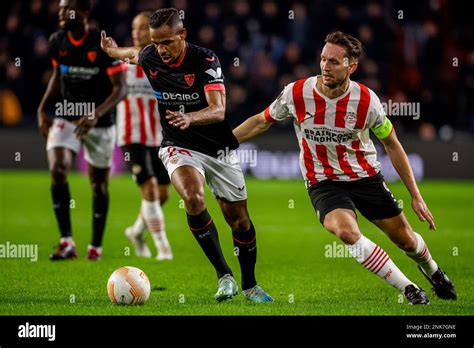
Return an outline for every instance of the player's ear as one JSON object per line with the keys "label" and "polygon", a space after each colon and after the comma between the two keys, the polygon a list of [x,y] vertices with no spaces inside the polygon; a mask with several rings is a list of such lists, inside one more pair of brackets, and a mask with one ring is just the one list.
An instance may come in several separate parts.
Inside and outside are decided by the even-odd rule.
{"label": "player's ear", "polygon": [[354,61],[349,64],[349,74],[353,74],[356,70],[358,66],[358,62],[356,61]]}
{"label": "player's ear", "polygon": [[187,36],[187,32],[186,28],[182,28],[180,34],[180,38],[183,40],[185,40]]}

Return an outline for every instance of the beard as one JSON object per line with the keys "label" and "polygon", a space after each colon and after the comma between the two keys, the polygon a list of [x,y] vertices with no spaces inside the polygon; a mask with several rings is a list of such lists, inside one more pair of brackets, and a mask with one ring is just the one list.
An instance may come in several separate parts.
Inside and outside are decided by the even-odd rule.
{"label": "beard", "polygon": [[341,79],[336,80],[333,76],[333,80],[331,81],[325,82],[323,79],[322,84],[331,89],[335,89],[336,88],[341,87],[345,84],[348,77],[348,74],[347,74]]}
{"label": "beard", "polygon": [[332,89],[336,88],[339,84],[339,82],[324,82],[323,80],[323,84],[327,87],[331,88]]}

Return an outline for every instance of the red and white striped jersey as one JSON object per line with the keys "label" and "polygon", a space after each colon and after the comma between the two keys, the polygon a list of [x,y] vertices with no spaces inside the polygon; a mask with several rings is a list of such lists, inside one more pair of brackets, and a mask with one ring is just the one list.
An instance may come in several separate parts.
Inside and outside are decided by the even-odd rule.
{"label": "red and white striped jersey", "polygon": [[128,96],[117,105],[117,125],[118,133],[117,142],[119,146],[131,144],[140,144],[148,146],[160,146],[162,139],[162,128],[160,122],[160,117],[155,96],[152,88],[140,65],[127,64],[126,77],[126,81],[128,89]]}
{"label": "red and white striped jersey", "polygon": [[373,91],[359,83],[351,81],[348,90],[342,95],[333,99],[328,98],[316,89],[317,75],[288,84],[279,96],[264,112],[266,119],[271,122],[279,121],[289,118],[293,118],[295,131],[298,139],[300,150],[300,166],[307,188],[326,179],[334,180],[349,181],[372,176],[378,173],[380,169],[380,164],[377,160],[375,147],[369,136],[369,129],[378,127],[382,124],[386,116],[379,99]]}

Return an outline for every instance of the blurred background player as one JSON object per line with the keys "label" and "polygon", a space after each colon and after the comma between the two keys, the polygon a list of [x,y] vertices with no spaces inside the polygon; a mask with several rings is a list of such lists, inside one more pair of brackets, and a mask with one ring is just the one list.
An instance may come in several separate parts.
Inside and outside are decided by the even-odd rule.
{"label": "blurred background player", "polygon": [[[140,211],[134,224],[126,229],[125,233],[132,243],[138,256],[151,257],[151,253],[145,241],[145,232],[147,227],[150,231],[158,253],[157,260],[172,259],[173,255],[166,235],[164,214],[161,206],[168,199],[170,181],[166,169],[158,156],[159,147],[162,139],[160,117],[153,91],[141,66],[127,63],[126,78],[128,93],[126,98],[120,102],[117,108],[117,123],[118,135],[117,142],[124,154],[125,160],[131,171],[136,182],[139,186],[142,198]],[[149,19],[152,12],[141,12],[132,20],[132,37],[134,46],[142,48],[151,43],[149,28]]]}
{"label": "blurred background player", "polygon": [[322,225],[337,236],[347,247],[352,256],[367,269],[380,277],[403,293],[410,304],[428,304],[429,300],[425,292],[405,276],[382,248],[360,233],[355,209],[387,234],[393,242],[418,264],[419,269],[432,285],[437,296],[443,299],[456,299],[456,292],[453,284],[433,259],[423,238],[413,230],[380,173],[380,164],[377,160],[376,150],[369,136],[369,129],[380,139],[394,166],[412,197],[412,208],[421,221],[428,221],[431,230],[435,230],[434,220],[419,190],[406,154],[376,94],[364,85],[350,80],[350,76],[357,68],[362,46],[359,40],[343,32],[333,32],[326,37],[320,60],[321,75],[310,77],[288,84],[275,101],[263,112],[250,118],[233,131],[241,143],[267,130],[274,122],[292,118],[300,149],[300,165],[312,203]]}
{"label": "blurred background player", "polygon": [[[222,71],[219,60],[213,51],[190,43],[186,41],[187,32],[177,10],[173,8],[157,10],[150,18],[150,32],[152,44],[141,49],[137,47],[118,47],[112,38],[107,38],[103,31],[101,47],[112,57],[124,60],[141,65],[155,92],[160,112],[164,138],[160,152],[160,157],[167,168],[174,186],[185,203],[189,228],[216,271],[218,279],[218,289],[215,295],[217,302],[231,298],[237,294],[238,287],[231,270],[222,253],[215,224],[207,210],[204,192],[205,180],[217,199],[224,217],[232,229],[234,245],[238,250],[238,257],[241,269],[243,294],[248,299],[255,302],[269,302],[274,300],[257,284],[255,277],[256,249],[256,233],[247,210],[247,196],[244,177],[234,151],[238,144],[225,117],[226,96]],[[220,152],[231,155],[218,159]]]}
{"label": "blurred background player", "polygon": [[[125,66],[122,62],[109,58],[100,48],[100,34],[97,30],[89,28],[88,17],[91,10],[91,0],[61,0],[59,6],[59,30],[50,36],[50,53],[52,60],[53,72],[46,91],[38,108],[38,125],[41,132],[47,139],[47,154],[52,181],[51,190],[54,210],[61,236],[58,248],[50,257],[51,260],[62,260],[75,258],[77,254],[76,247],[72,237],[72,231],[70,217],[70,203],[71,197],[67,180],[75,156],[84,144],[85,158],[89,165],[89,175],[93,195],[92,240],[87,250],[87,259],[92,260],[100,259],[102,251],[101,247],[109,204],[108,180],[115,141],[115,128],[113,124],[114,106],[127,95],[123,72]],[[56,119],[51,123],[45,110],[46,105],[55,100],[59,96],[64,103],[70,103],[74,106],[85,105],[93,105],[93,114],[62,113],[60,116],[56,106]]]}

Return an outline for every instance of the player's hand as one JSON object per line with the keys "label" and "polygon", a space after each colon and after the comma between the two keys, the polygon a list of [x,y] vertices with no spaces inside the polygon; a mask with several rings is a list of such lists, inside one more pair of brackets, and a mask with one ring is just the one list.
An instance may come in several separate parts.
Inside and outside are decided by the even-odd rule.
{"label": "player's hand", "polygon": [[421,196],[417,197],[413,197],[411,204],[414,211],[420,220],[421,221],[423,222],[427,220],[430,226],[430,230],[436,230],[436,227],[434,222],[434,218],[432,214]]}
{"label": "player's hand", "polygon": [[45,137],[47,137],[49,133],[49,130],[52,124],[52,123],[47,114],[44,110],[38,110],[37,114],[38,124],[39,129],[41,134]]}
{"label": "player's hand", "polygon": [[108,53],[108,49],[110,48],[114,48],[118,47],[115,41],[112,37],[108,37],[107,38],[106,33],[103,29],[101,32],[101,47],[104,52]]}
{"label": "player's hand", "polygon": [[169,120],[169,124],[180,129],[180,130],[184,130],[188,128],[191,125],[192,119],[190,115],[180,112],[176,112],[168,110],[166,110],[166,119]]}
{"label": "player's hand", "polygon": [[80,138],[86,135],[90,130],[92,128],[97,124],[98,120],[99,119],[95,116],[82,116],[76,124],[76,128],[75,128],[74,132],[77,138]]}

